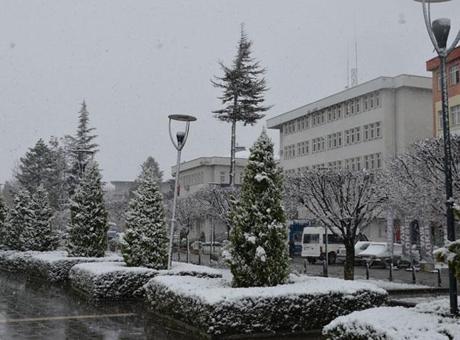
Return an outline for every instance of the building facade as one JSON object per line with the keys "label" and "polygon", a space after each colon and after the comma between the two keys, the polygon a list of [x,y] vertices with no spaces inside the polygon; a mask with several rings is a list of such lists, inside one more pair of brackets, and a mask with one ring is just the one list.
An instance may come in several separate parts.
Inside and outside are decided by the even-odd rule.
{"label": "building facade", "polygon": [[[447,62],[447,78],[450,118],[451,133],[460,133],[460,47],[457,47],[449,56]],[[432,101],[433,127],[433,136],[442,136],[441,94],[440,67],[440,61],[438,56],[426,62],[427,71],[432,72],[432,86],[433,90]]]}
{"label": "building facade", "polygon": [[[433,117],[432,112],[432,91],[430,78],[411,75],[401,75],[394,77],[380,77],[279,115],[268,120],[267,127],[280,130],[280,164],[288,176],[307,169],[324,168],[344,168],[352,170],[384,168],[386,160],[391,159],[399,154],[407,151],[409,146],[418,140],[432,136]],[[369,239],[376,241],[386,241],[386,222],[382,217],[365,231]],[[305,212],[300,212],[299,218],[306,218]]]}
{"label": "building facade", "polygon": [[[197,193],[198,191],[211,185],[221,185],[225,186],[229,184],[230,161],[230,157],[202,157],[181,163],[179,182],[179,194],[178,199],[185,198]],[[194,222],[189,234],[189,240],[201,240],[207,242],[214,241],[221,241],[227,238],[227,227],[218,221],[208,216],[203,216]],[[235,158],[235,185],[241,185],[243,178],[244,169],[248,162],[248,158]],[[171,170],[172,177],[176,177],[176,166],[173,166]]]}

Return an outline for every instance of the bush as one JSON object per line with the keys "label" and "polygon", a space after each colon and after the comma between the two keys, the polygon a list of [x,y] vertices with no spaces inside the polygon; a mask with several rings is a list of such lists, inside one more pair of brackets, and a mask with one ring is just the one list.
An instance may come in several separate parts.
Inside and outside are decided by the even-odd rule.
{"label": "bush", "polygon": [[354,311],[381,305],[386,299],[386,292],[371,285],[334,279],[304,277],[288,284],[272,287],[232,288],[228,280],[190,277],[183,277],[157,276],[144,286],[149,303],[158,313],[167,315],[190,324],[211,335],[228,335],[258,333],[300,333],[321,328],[338,316]]}

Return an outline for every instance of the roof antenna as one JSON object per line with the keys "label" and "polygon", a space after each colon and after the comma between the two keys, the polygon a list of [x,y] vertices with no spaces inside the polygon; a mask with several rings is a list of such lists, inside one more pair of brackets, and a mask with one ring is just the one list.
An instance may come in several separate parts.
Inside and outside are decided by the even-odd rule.
{"label": "roof antenna", "polygon": [[354,15],[354,41],[355,63],[355,67],[351,69],[351,85],[352,87],[358,85],[358,45],[357,41],[356,24],[356,12]]}

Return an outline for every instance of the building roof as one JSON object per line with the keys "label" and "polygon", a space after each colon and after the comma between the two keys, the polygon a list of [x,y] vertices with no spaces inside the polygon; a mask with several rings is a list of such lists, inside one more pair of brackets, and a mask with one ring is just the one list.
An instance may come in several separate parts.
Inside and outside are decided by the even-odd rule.
{"label": "building roof", "polygon": [[[226,166],[230,166],[230,157],[221,157],[213,156],[211,157],[200,157],[189,161],[181,162],[180,172],[188,170],[202,166],[217,166],[221,165]],[[248,160],[249,159],[245,158],[235,157],[236,166],[246,166]],[[175,176],[176,170],[176,166],[171,166],[171,172],[172,176]]]}
{"label": "building roof", "polygon": [[[426,62],[426,67],[427,71],[434,71],[438,69],[440,64],[440,62],[439,57],[434,57]],[[456,59],[460,59],[460,46],[454,49],[448,56],[447,61],[448,63]]]}
{"label": "building roof", "polygon": [[388,88],[393,89],[403,87],[411,87],[432,90],[432,86],[431,77],[427,77],[403,74],[395,77],[385,77],[383,76],[357,85],[316,101],[281,114],[267,120],[267,127],[273,129],[279,129],[283,123],[287,122],[292,120],[328,107],[356,97],[372,92]]}

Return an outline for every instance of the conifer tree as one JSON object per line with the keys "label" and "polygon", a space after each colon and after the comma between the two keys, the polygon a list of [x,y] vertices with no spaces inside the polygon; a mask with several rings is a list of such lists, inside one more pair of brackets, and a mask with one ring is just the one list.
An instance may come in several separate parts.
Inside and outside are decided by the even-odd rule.
{"label": "conifer tree", "polygon": [[20,162],[17,173],[15,175],[18,182],[22,187],[33,193],[40,185],[48,183],[50,179],[52,170],[52,161],[51,150],[45,143],[43,139],[39,139],[35,145],[25,154],[25,156],[20,158]]}
{"label": "conifer tree", "polygon": [[79,183],[87,165],[93,159],[93,155],[98,151],[97,149],[98,145],[93,140],[98,136],[93,134],[94,128],[89,128],[89,113],[87,110],[85,100],[79,113],[79,123],[76,134],[75,136],[66,136],[67,148],[70,158],[70,176],[68,176],[68,181],[69,191],[72,196],[76,188]]}
{"label": "conifer tree", "polygon": [[107,213],[104,204],[101,176],[96,162],[90,162],[86,168],[80,183],[74,195],[71,200],[71,218],[70,225],[68,229],[68,236],[67,249],[70,256],[99,257],[103,257],[107,246],[107,234],[108,230]]}
{"label": "conifer tree", "polygon": [[239,200],[233,200],[230,212],[231,226],[229,250],[226,255],[233,277],[233,285],[237,287],[266,286],[272,286],[284,283],[289,275],[289,264],[287,244],[287,231],[284,212],[282,206],[283,182],[281,170],[277,166],[273,156],[273,144],[264,130],[251,149],[249,161],[244,173],[244,177]]}
{"label": "conifer tree", "polygon": [[14,197],[14,202],[13,206],[10,210],[5,225],[5,229],[4,245],[7,249],[16,250],[24,250],[23,238],[22,235],[24,230],[30,229],[31,213],[30,208],[30,201],[31,199],[30,194],[27,190],[21,189],[16,194]]}
{"label": "conifer tree", "polygon": [[43,186],[39,186],[36,191],[32,195],[29,204],[29,215],[28,213],[29,222],[21,235],[22,242],[24,250],[45,251],[56,250],[58,243],[58,239],[56,234],[52,228],[51,221],[53,216],[51,208],[49,207],[48,194]]}
{"label": "conifer tree", "polygon": [[122,246],[122,252],[124,259],[128,266],[143,266],[156,269],[163,269],[167,268],[168,260],[168,240],[163,203],[162,195],[159,190],[157,182],[158,178],[151,167],[145,167],[138,179],[139,185],[137,189],[134,193],[134,198],[130,201],[126,221],[127,228],[125,234]]}
{"label": "conifer tree", "polygon": [[5,241],[6,231],[5,227],[7,215],[7,209],[4,202],[2,194],[0,192],[0,249],[4,248],[5,246]]}
{"label": "conifer tree", "polygon": [[241,121],[244,125],[253,125],[260,119],[264,117],[263,112],[267,111],[270,107],[262,105],[264,101],[263,94],[267,91],[266,82],[262,76],[265,72],[265,69],[261,68],[259,63],[252,58],[251,53],[252,42],[248,38],[242,24],[241,35],[236,55],[231,66],[227,67],[223,63],[219,63],[224,74],[222,77],[216,77],[212,82],[214,87],[222,89],[223,93],[219,98],[224,108],[214,111],[216,119],[231,123],[231,153],[230,184],[234,185],[235,169],[236,124]]}

